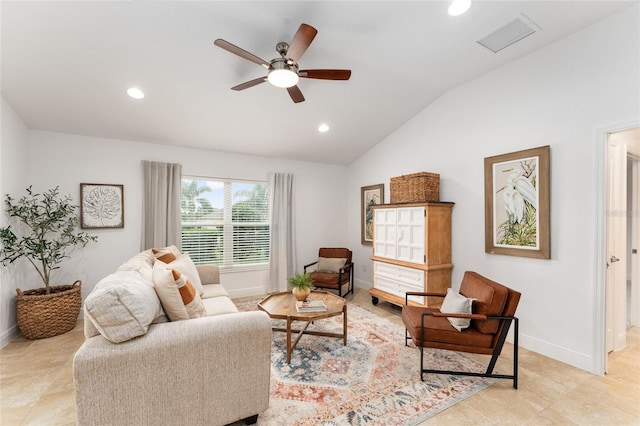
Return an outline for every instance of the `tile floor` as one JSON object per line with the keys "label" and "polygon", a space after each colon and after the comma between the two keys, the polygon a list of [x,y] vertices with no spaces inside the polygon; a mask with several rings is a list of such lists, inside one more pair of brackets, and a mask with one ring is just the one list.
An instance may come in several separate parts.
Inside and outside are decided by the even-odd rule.
{"label": "tile floor", "polygon": [[[425,425],[469,425],[473,424],[490,425],[640,425],[640,327],[628,330],[628,347],[609,356],[609,373],[602,378],[524,349],[520,351],[519,390],[513,390],[511,381],[503,380],[461,402],[423,423]],[[83,341],[82,325],[78,324],[73,330],[61,336],[34,341],[18,338],[0,350],[0,426],[24,425],[75,425],[74,392],[71,366],[73,354]],[[383,302],[376,306],[372,305],[367,290],[356,289],[356,293],[348,298],[354,303],[400,324],[399,308]],[[509,347],[505,349],[497,367],[510,368]]]}

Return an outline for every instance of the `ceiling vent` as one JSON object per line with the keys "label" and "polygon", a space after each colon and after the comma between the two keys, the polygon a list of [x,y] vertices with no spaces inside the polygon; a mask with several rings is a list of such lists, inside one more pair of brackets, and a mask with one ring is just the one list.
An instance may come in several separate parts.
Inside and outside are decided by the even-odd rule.
{"label": "ceiling vent", "polygon": [[479,40],[476,42],[495,53],[515,43],[536,32],[539,27],[522,14],[521,16],[513,20],[490,34]]}

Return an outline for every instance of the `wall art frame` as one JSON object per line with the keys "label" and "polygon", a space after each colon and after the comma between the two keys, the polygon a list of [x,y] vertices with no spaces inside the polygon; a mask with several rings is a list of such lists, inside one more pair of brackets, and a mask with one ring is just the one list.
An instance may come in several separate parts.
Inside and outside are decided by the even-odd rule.
{"label": "wall art frame", "polygon": [[364,245],[373,245],[373,210],[371,207],[374,205],[384,204],[384,184],[378,184],[362,187],[361,188],[361,243]]}
{"label": "wall art frame", "polygon": [[550,145],[484,158],[485,188],[485,253],[547,259],[551,259],[550,244]]}
{"label": "wall art frame", "polygon": [[124,228],[124,185],[117,184],[80,183],[80,228],[85,229]]}

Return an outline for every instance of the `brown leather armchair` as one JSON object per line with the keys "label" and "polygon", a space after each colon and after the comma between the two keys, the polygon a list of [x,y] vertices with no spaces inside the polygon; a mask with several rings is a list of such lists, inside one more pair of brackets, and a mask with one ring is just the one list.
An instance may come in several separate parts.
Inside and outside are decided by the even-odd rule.
{"label": "brown leather armchair", "polygon": [[[304,266],[304,271],[310,273],[314,287],[319,288],[337,290],[340,297],[346,296],[354,291],[354,267],[352,261],[352,251],[346,248],[319,248],[319,259]],[[347,290],[343,296],[342,289],[347,284]]]}
{"label": "brown leather armchair", "polygon": [[[422,381],[424,373],[445,374],[488,377],[513,380],[513,387],[517,389],[518,367],[518,319],[514,316],[521,294],[474,272],[466,271],[458,293],[473,300],[471,314],[459,314],[443,313],[437,308],[420,306],[408,301],[408,296],[437,296],[442,297],[446,295],[421,292],[406,292],[405,304],[402,308],[402,319],[406,328],[405,343],[411,340],[420,348],[420,368]],[[485,372],[451,371],[425,368],[424,363],[424,347],[472,353],[492,355]],[[513,374],[494,374],[493,370],[504,344],[511,323],[514,323]],[[459,331],[452,326],[447,318],[467,318],[471,320],[469,327]]]}

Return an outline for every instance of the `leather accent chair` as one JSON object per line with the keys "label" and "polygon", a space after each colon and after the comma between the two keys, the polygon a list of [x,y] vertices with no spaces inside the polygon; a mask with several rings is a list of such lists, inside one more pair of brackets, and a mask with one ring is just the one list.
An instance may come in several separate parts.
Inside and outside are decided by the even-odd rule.
{"label": "leather accent chair", "polygon": [[[521,294],[474,272],[468,271],[464,274],[459,293],[468,298],[473,298],[472,314],[458,314],[442,313],[438,308],[421,306],[407,300],[409,296],[435,296],[442,297],[446,295],[422,292],[407,292],[402,310],[402,319],[406,329],[405,344],[412,340],[416,347],[420,347],[420,361],[421,381],[425,373],[488,377],[513,380],[513,387],[517,389],[518,369],[518,319],[514,316]],[[481,354],[492,355],[485,372],[448,371],[424,367],[424,347]],[[513,361],[513,374],[494,374],[493,370],[503,347],[511,322],[514,326]],[[471,322],[468,328],[458,331],[449,322],[448,317],[457,318],[469,318]]]}
{"label": "leather accent chair", "polygon": [[[347,248],[319,248],[319,259],[304,266],[304,271],[310,273],[314,287],[325,289],[337,290],[340,297],[346,296],[350,293],[353,294],[354,288],[354,267],[352,261],[352,251]],[[346,259],[343,266],[337,268],[333,259]],[[334,263],[334,265],[328,269],[324,269],[323,265]],[[347,291],[343,294],[342,292],[345,285],[347,285]]]}

